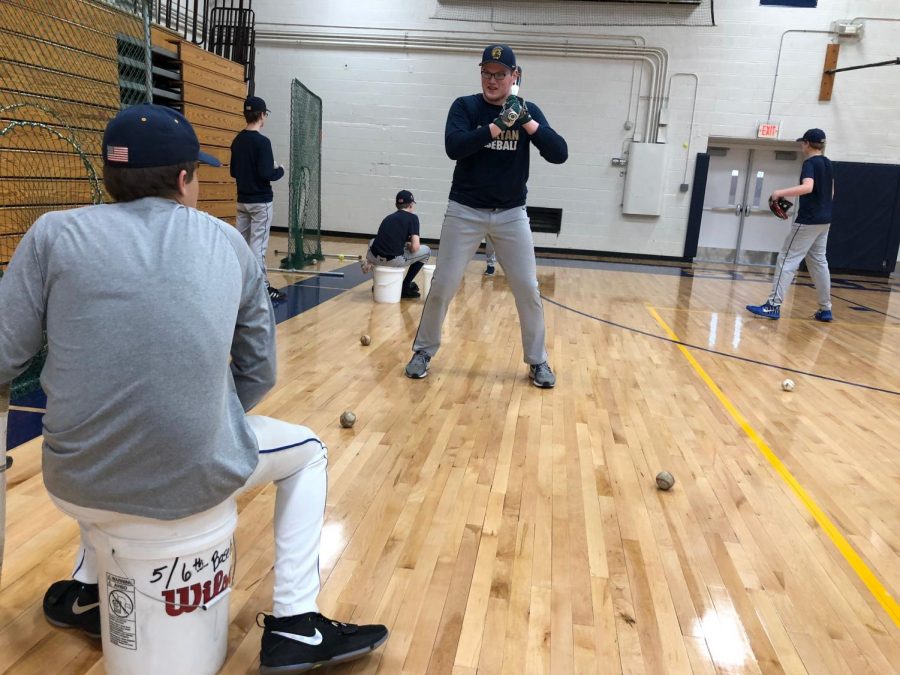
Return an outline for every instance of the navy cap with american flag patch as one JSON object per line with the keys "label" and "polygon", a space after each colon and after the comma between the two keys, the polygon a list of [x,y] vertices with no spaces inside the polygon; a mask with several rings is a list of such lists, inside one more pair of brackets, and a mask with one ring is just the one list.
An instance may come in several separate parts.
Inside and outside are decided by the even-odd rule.
{"label": "navy cap with american flag patch", "polygon": [[179,112],[164,106],[146,104],[129,107],[119,112],[107,125],[103,140],[103,156],[105,165],[126,168],[144,168],[170,166],[192,161],[197,161],[214,166],[221,166],[221,162],[211,155],[200,151],[200,145],[196,134],[188,120]]}

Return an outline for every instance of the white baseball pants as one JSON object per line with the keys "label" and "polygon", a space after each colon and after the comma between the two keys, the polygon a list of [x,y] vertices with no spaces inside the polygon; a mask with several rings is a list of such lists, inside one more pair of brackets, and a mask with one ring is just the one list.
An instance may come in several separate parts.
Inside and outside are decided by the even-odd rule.
{"label": "white baseball pants", "polygon": [[[247,420],[257,438],[259,447],[259,463],[242,490],[238,491],[229,501],[242,492],[273,481],[277,487],[274,519],[275,545],[273,615],[280,617],[318,611],[316,600],[320,589],[319,566],[319,552],[327,486],[327,449],[309,428],[266,417],[248,416]],[[81,547],[78,553],[73,577],[84,583],[98,583],[96,555],[89,536],[92,527],[131,525],[140,538],[161,530],[171,532],[178,531],[180,539],[193,529],[199,532],[208,529],[212,513],[231,504],[225,504],[184,519],[165,521],[78,506],[53,497],[53,501],[64,512],[77,520],[81,529]],[[161,545],[172,541],[161,537]]]}

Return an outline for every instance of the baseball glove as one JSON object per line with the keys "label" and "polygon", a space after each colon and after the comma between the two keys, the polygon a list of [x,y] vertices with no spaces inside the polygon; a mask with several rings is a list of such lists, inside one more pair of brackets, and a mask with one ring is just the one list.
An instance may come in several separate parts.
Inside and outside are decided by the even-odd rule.
{"label": "baseball glove", "polygon": [[788,219],[789,217],[788,212],[794,204],[783,197],[776,199],[769,197],[769,207],[774,215],[781,219]]}

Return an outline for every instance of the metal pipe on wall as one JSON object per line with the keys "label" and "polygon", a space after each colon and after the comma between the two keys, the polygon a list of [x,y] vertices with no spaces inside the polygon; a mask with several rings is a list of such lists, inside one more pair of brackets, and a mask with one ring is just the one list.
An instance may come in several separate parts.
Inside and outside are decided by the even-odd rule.
{"label": "metal pipe on wall", "polygon": [[790,33],[813,33],[834,35],[834,31],[828,30],[800,29],[790,29],[783,32],[781,36],[779,48],[777,56],[771,96],[767,116],[767,121],[771,120],[777,81],[785,36]]}
{"label": "metal pipe on wall", "polygon": [[695,82],[693,100],[691,112],[691,117],[689,125],[689,135],[685,163],[683,179],[682,184],[687,184],[687,175],[690,158],[690,147],[692,143],[693,130],[699,87],[699,76],[695,73],[682,72],[672,73],[669,79],[666,93],[664,99],[664,105],[668,107],[671,90],[672,82],[676,77],[690,77],[694,78]]}
{"label": "metal pipe on wall", "polygon": [[[325,48],[360,49],[378,49],[412,51],[438,51],[466,53],[481,49],[484,43],[496,40],[497,34],[488,35],[469,33],[450,35],[444,32],[417,31],[416,34],[398,29],[384,29],[380,32],[365,32],[357,29],[341,33],[305,30],[306,26],[291,23],[293,30],[285,30],[286,24],[256,23],[256,42],[287,43]],[[657,142],[660,114],[663,98],[668,57],[665,49],[656,47],[609,45],[567,41],[530,40],[526,43],[519,43],[515,49],[519,53],[542,56],[596,58],[614,60],[642,61],[650,67],[651,75],[648,91],[648,105],[644,127],[645,141]]]}

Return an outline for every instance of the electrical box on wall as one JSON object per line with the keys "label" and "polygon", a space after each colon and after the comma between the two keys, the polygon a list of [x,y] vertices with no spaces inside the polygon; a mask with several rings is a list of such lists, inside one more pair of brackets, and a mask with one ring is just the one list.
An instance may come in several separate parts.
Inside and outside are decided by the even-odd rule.
{"label": "electrical box on wall", "polygon": [[622,210],[624,214],[637,215],[661,215],[664,190],[665,160],[666,144],[646,143],[631,143],[630,147],[625,184]]}
{"label": "electrical box on wall", "polygon": [[838,37],[853,38],[861,38],[864,30],[864,24],[859,21],[849,20],[833,21],[832,24],[832,30]]}

